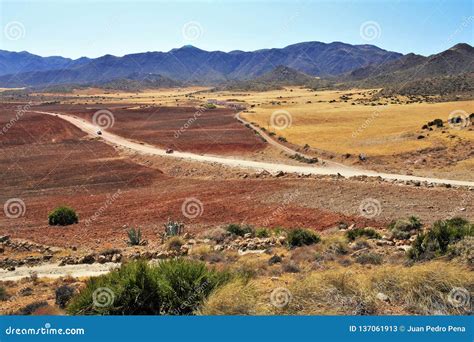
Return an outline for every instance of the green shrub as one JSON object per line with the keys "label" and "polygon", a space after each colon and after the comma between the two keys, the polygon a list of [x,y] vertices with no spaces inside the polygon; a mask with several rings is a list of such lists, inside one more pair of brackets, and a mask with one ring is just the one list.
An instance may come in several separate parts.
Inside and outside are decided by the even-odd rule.
{"label": "green shrub", "polygon": [[226,230],[230,233],[238,236],[242,236],[242,237],[246,234],[254,234],[254,229],[252,226],[248,225],[233,224],[229,224],[228,226],[227,224]]}
{"label": "green shrub", "polygon": [[48,221],[49,225],[57,225],[64,226],[73,224],[78,223],[78,217],[76,213],[72,208],[65,206],[61,206],[56,208],[51,212],[49,213],[48,217]]}
{"label": "green shrub", "polygon": [[412,233],[412,232],[420,230],[422,226],[420,219],[414,216],[412,216],[407,219],[403,219],[394,221],[389,225],[389,229],[390,229],[394,238],[399,239],[409,239]]}
{"label": "green shrub", "polygon": [[290,247],[297,247],[307,245],[311,245],[319,242],[321,238],[317,234],[310,230],[297,228],[298,229],[293,229],[288,232],[287,240]]}
{"label": "green shrub", "polygon": [[255,236],[259,238],[268,238],[270,236],[270,232],[265,228],[260,228],[255,231]]}
{"label": "green shrub", "polygon": [[207,103],[202,106],[206,109],[215,109],[217,108],[215,104],[211,103]]}
{"label": "green shrub", "polygon": [[72,300],[67,309],[68,313],[77,315],[190,315],[194,313],[211,292],[230,279],[229,273],[208,269],[204,263],[182,259],[173,259],[159,262],[156,266],[151,266],[144,261],[136,261],[125,264],[108,274],[93,278],[88,281],[85,288],[76,296]]}
{"label": "green shrub", "polygon": [[64,309],[73,296],[75,292],[74,288],[68,285],[62,285],[55,290],[55,295],[56,299],[55,303],[61,308]]}
{"label": "green shrub", "polygon": [[370,228],[356,228],[346,232],[345,234],[349,241],[353,241],[362,236],[366,237],[370,239],[379,239],[381,238],[380,234],[375,231],[374,229]]}
{"label": "green shrub", "polygon": [[142,235],[141,230],[140,228],[136,229],[132,227],[127,231],[128,239],[129,239],[128,244],[131,246],[136,246],[141,244],[142,242]]}
{"label": "green shrub", "polygon": [[413,242],[411,248],[408,252],[409,259],[418,260],[425,260],[444,255],[446,254],[450,245],[453,244],[467,236],[474,236],[474,225],[470,223],[466,220],[461,218],[451,218],[453,219],[436,221],[430,230],[424,233],[420,233]]}

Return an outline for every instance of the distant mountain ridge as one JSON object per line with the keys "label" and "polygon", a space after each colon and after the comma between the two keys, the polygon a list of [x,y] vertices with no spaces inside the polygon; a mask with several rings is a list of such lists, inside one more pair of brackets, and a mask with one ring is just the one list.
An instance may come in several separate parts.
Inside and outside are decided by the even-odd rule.
{"label": "distant mountain ridge", "polygon": [[397,59],[393,60],[377,65],[372,65],[355,70],[349,73],[340,79],[341,81],[348,82],[360,81],[359,84],[376,87],[380,86],[391,85],[434,78],[450,77],[464,74],[468,75],[474,73],[474,48],[468,44],[461,43],[456,45],[445,51],[426,57],[414,54],[408,54]]}
{"label": "distant mountain ridge", "polygon": [[264,49],[249,52],[241,51],[224,52],[220,51],[205,51],[192,46],[186,46],[166,52],[149,52],[132,54],[119,57],[108,55],[93,59],[83,58],[75,60],[59,57],[41,57],[24,52],[20,53],[0,51],[0,86],[18,87],[23,86],[42,86],[62,84],[75,84],[102,83],[127,78],[133,74],[156,74],[180,82],[207,84],[216,84],[234,80],[249,80],[260,76],[282,65],[312,76],[326,77],[344,74],[359,68],[375,65],[400,58],[402,54],[384,50],[372,45],[352,45],[339,42],[328,43],[316,42],[306,42],[290,45],[283,48]]}
{"label": "distant mountain ridge", "polygon": [[338,87],[384,88],[391,93],[399,91],[416,94],[471,92],[474,81],[474,48],[468,44],[458,44],[445,51],[427,57],[411,53],[406,55],[384,50],[372,45],[353,45],[337,42],[331,43],[308,42],[291,45],[280,49],[263,49],[250,52],[238,51],[225,52],[217,51],[205,51],[189,45],[166,52],[150,52],[127,55],[120,57],[108,55],[93,59],[83,58],[74,60],[61,57],[42,57],[23,52],[0,51],[0,87],[24,87],[70,89],[74,87],[93,86],[116,90],[137,91],[148,88],[177,87],[192,84],[217,86],[221,89],[238,90],[255,90],[260,91],[280,88],[288,85],[309,87],[315,89]]}

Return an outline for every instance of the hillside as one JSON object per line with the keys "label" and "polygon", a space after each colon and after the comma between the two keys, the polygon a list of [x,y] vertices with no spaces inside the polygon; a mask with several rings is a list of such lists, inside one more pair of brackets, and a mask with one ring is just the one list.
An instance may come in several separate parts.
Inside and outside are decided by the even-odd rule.
{"label": "hillside", "polygon": [[[5,64],[0,77],[0,86],[16,87],[21,86],[40,86],[58,84],[79,84],[105,82],[126,77],[134,73],[146,74],[148,73],[157,74],[182,82],[205,84],[224,82],[231,80],[246,80],[262,76],[280,64],[312,76],[334,76],[349,72],[358,68],[379,64],[388,60],[398,59],[401,54],[384,50],[372,45],[353,45],[335,42],[329,44],[318,42],[307,42],[292,45],[282,48],[266,49],[249,52],[239,51],[224,52],[220,51],[205,51],[192,46],[185,46],[165,52],[151,52],[132,54],[121,57],[106,55],[95,59],[61,60],[48,64],[44,61],[38,69],[31,66],[24,68],[22,62]],[[40,63],[43,57],[32,55]]]}
{"label": "hillside", "polygon": [[375,87],[399,84],[431,78],[451,76],[470,73],[474,72],[474,48],[467,44],[458,44],[443,52],[426,57],[413,54],[408,54],[396,60],[388,61],[377,66],[373,65],[355,70],[349,73],[340,80],[346,82],[352,82],[360,86],[371,87]]}
{"label": "hillside", "polygon": [[273,70],[251,80],[239,81],[233,81],[229,82],[221,88],[229,90],[263,91],[275,89],[280,89],[285,86],[302,86],[319,87],[322,85],[326,85],[330,83],[317,77],[311,76],[288,67],[280,65]]}

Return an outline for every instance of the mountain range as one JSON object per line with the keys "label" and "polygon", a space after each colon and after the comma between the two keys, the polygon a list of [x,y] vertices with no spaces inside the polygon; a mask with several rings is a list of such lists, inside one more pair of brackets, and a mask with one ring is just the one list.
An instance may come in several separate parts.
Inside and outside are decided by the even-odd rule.
{"label": "mountain range", "polygon": [[120,57],[108,55],[97,58],[89,58],[83,57],[75,60],[57,56],[51,57],[42,57],[26,52],[12,52],[0,50],[0,87],[44,87],[62,85],[97,85],[107,88],[130,90],[134,91],[144,87],[170,87],[190,84],[213,85],[225,85],[230,88],[266,88],[285,84],[319,86],[344,83],[349,85],[370,87],[383,86],[436,78],[442,79],[438,83],[457,75],[470,78],[474,72],[474,48],[468,44],[458,44],[447,50],[427,57],[411,53],[406,55],[382,49],[372,45],[352,45],[339,42],[328,43],[316,42],[304,42],[281,48],[265,49],[248,52],[242,51],[205,51],[189,45],[166,52],[150,52],[131,54]]}

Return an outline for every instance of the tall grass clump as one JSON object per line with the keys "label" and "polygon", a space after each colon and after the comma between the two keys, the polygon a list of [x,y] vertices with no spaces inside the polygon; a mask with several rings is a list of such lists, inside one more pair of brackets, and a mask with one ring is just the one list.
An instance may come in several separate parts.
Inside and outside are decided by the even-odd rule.
{"label": "tall grass clump", "polygon": [[[434,262],[407,267],[396,265],[377,266],[370,269],[361,266],[350,269],[340,268],[314,272],[292,283],[288,288],[292,296],[288,304],[282,308],[271,308],[272,314],[309,315],[370,315],[393,314],[394,310],[400,314],[422,314],[426,315],[441,314],[465,314],[470,308],[470,303],[460,306],[450,301],[450,294],[454,289],[461,288],[471,293],[474,289],[471,271],[467,268],[439,262]],[[389,298],[384,302],[377,298],[378,293],[384,294]]]}
{"label": "tall grass clump", "polygon": [[205,264],[200,262],[182,259],[174,259],[159,262],[156,266],[151,266],[144,261],[136,261],[125,264],[108,274],[90,279],[83,290],[72,299],[67,309],[68,313],[75,315],[190,315],[194,313],[211,292],[226,282],[230,276],[227,272],[222,272],[207,268]]}

